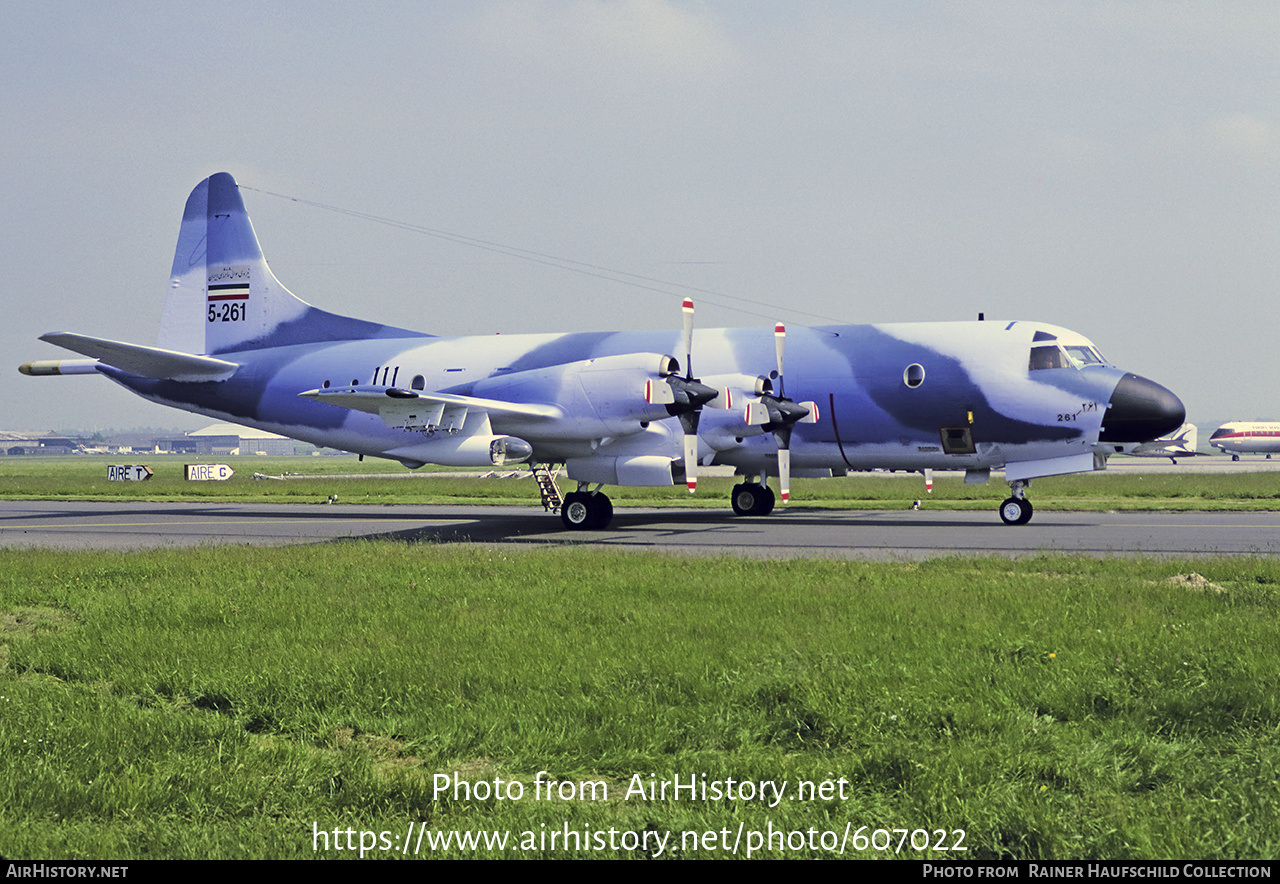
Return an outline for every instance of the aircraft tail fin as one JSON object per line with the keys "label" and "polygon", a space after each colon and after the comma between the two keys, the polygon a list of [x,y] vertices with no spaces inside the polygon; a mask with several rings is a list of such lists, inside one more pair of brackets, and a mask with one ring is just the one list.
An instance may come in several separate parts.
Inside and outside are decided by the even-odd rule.
{"label": "aircraft tail fin", "polygon": [[320,311],[295,296],[275,278],[265,259],[234,178],[229,173],[218,173],[199,183],[187,199],[172,269],[170,287],[163,311],[157,347],[190,354],[218,354],[275,346],[368,338],[414,336],[418,333]]}
{"label": "aircraft tail fin", "polygon": [[1193,452],[1197,449],[1198,443],[1198,431],[1196,425],[1189,423],[1185,423],[1174,435],[1174,441],[1180,442],[1188,452]]}

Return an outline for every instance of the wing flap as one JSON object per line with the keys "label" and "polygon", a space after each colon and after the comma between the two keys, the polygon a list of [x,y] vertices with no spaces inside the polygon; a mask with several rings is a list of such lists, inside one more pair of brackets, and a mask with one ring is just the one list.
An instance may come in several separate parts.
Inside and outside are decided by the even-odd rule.
{"label": "wing flap", "polygon": [[189,382],[222,381],[230,378],[239,367],[238,363],[210,357],[69,333],[51,333],[40,336],[41,340],[96,359],[104,364],[138,376],[156,379]]}
{"label": "wing flap", "polygon": [[415,429],[461,429],[469,411],[534,418],[553,419],[563,416],[561,409],[550,405],[512,402],[437,392],[425,393],[402,389],[361,385],[352,387],[308,390],[297,395],[346,408],[380,416],[388,426]]}

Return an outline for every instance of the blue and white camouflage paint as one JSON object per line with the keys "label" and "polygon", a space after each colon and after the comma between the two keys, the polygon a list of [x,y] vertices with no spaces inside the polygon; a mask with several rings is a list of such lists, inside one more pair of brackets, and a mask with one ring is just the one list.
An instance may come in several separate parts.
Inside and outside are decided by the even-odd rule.
{"label": "blue and white camouflage paint", "polygon": [[[234,178],[222,172],[199,183],[186,203],[157,345],[149,347],[60,332],[41,337],[89,359],[30,362],[20,368],[26,374],[100,373],[151,401],[320,445],[400,461],[411,468],[427,464],[563,463],[580,490],[567,498],[561,515],[568,527],[604,527],[613,509],[596,485],[668,485],[695,478],[697,465],[731,465],[744,480],[734,491],[735,510],[748,515],[768,512],[774,504],[768,477],[779,476],[785,501],[790,475],[831,476],[854,470],[962,470],[975,482],[1002,468],[1014,491],[1000,511],[1006,522],[1026,522],[1032,511],[1023,491],[1031,478],[1104,468],[1106,457],[1176,429],[1186,415],[1181,402],[1166,388],[1108,364],[1088,339],[1065,328],[1025,320],[797,327],[786,333],[785,390],[771,391],[781,359],[781,335],[769,328],[480,336],[446,338],[338,315],[313,307],[290,293],[269,270]],[[679,361],[694,354],[699,376],[680,375]]]}

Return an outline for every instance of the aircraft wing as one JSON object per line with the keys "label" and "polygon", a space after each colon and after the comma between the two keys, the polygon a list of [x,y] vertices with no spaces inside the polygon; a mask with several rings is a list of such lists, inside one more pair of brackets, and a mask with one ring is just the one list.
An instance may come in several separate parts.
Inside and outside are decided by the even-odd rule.
{"label": "aircraft wing", "polygon": [[40,336],[41,340],[96,359],[107,365],[141,377],[191,382],[227,380],[241,366],[237,363],[216,358],[68,333],[51,333]]}
{"label": "aircraft wing", "polygon": [[551,405],[512,402],[437,392],[425,393],[393,387],[361,386],[308,390],[297,395],[350,409],[378,415],[391,427],[460,429],[469,411],[536,418],[552,419],[564,416],[561,409]]}

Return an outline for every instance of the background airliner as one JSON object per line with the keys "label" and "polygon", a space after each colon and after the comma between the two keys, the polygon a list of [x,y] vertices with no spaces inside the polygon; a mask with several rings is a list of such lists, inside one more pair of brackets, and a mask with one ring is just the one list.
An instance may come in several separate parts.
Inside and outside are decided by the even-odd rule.
{"label": "background airliner", "polygon": [[1238,460],[1241,453],[1265,453],[1269,459],[1272,453],[1280,452],[1280,422],[1231,422],[1223,425],[1214,431],[1209,440],[1210,445],[1231,454],[1233,460]]}
{"label": "background airliner", "polygon": [[1158,384],[1109,364],[1086,337],[1040,321],[994,321],[694,330],[692,302],[683,302],[683,330],[446,338],[329,313],[297,299],[268,268],[234,178],[221,172],[197,184],[186,204],[156,347],[67,333],[48,333],[40,338],[90,358],[29,362],[19,369],[28,375],[101,374],[154,402],[335,448],[420,465],[562,464],[577,490],[556,501],[566,528],[605,528],[613,513],[604,485],[696,485],[699,465],[731,465],[742,479],[730,496],[740,515],[764,515],[789,497],[791,476],[841,476],[851,470],[965,469],[967,482],[984,482],[1001,467],[1012,491],[998,511],[1007,524],[1025,524],[1033,513],[1025,491],[1033,478],[1102,469],[1108,456],[1171,432],[1185,420],[1181,400]]}

